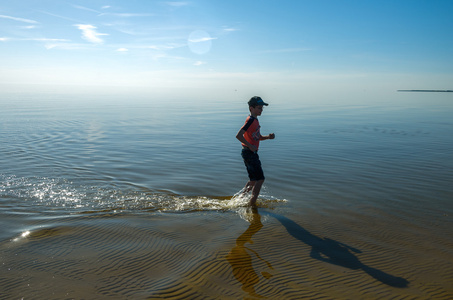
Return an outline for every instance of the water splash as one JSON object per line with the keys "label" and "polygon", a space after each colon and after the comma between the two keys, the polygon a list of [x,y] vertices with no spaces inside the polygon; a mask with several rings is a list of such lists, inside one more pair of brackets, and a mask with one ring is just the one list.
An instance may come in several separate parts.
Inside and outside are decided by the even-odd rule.
{"label": "water splash", "polygon": [[[137,211],[166,212],[222,211],[235,211],[248,206],[249,194],[245,194],[240,191],[232,196],[221,197],[217,196],[192,196],[178,195],[168,191],[158,190],[140,191],[135,187],[128,186],[122,187],[79,185],[64,179],[41,178],[33,177],[28,178],[0,175],[2,181],[0,185],[0,198],[8,198],[14,202],[16,206],[29,208],[44,207],[48,210],[66,210],[77,213],[114,212]],[[278,199],[268,194],[264,188],[257,205],[261,207],[271,208],[279,203],[287,201]]]}

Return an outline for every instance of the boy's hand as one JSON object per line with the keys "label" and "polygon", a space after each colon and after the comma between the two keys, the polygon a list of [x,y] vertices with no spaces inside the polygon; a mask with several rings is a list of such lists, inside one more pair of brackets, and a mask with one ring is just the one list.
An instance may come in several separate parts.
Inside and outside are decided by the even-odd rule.
{"label": "boy's hand", "polygon": [[268,138],[269,136],[269,139],[274,139],[275,138],[275,134],[274,133],[270,133],[272,134],[269,134]]}

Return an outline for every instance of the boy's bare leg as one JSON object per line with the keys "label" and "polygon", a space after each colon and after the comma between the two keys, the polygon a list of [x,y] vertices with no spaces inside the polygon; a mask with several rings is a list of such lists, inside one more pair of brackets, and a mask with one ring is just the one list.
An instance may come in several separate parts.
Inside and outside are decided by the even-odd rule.
{"label": "boy's bare leg", "polygon": [[246,194],[250,192],[253,188],[256,182],[257,181],[248,181],[242,191],[242,194]]}
{"label": "boy's bare leg", "polygon": [[264,182],[264,180],[258,180],[260,181],[255,181],[254,186],[253,184],[252,195],[249,203],[251,206],[255,206],[256,204],[256,202],[260,192],[260,190]]}

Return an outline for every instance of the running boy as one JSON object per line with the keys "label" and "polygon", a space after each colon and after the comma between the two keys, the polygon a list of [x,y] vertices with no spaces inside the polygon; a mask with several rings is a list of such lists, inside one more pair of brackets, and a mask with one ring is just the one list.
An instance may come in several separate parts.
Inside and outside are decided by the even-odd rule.
{"label": "running boy", "polygon": [[259,143],[261,140],[274,139],[276,134],[272,133],[264,137],[260,133],[260,126],[257,117],[261,115],[263,110],[263,106],[269,106],[259,97],[254,95],[248,102],[250,114],[247,118],[244,124],[235,137],[242,143],[242,155],[248,174],[250,180],[246,184],[242,193],[247,193],[253,191],[249,203],[251,206],[255,206],[258,197],[265,178],[257,152],[259,147]]}

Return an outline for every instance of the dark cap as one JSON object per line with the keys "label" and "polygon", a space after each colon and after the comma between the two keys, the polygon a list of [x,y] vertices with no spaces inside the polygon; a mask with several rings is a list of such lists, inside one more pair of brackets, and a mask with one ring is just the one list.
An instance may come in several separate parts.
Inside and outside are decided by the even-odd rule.
{"label": "dark cap", "polygon": [[256,96],[252,97],[248,102],[248,105],[251,106],[255,106],[259,105],[264,106],[262,105],[267,106],[268,106],[268,103],[265,103],[260,97]]}

